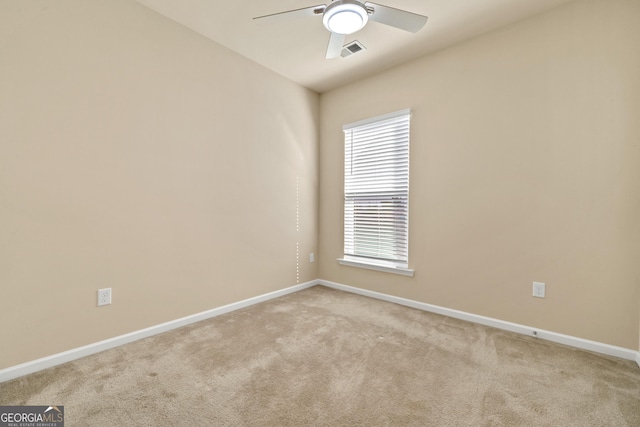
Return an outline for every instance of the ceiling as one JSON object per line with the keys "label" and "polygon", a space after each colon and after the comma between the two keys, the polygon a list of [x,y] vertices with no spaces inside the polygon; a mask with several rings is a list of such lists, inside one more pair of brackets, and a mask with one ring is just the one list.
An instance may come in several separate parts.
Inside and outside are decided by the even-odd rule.
{"label": "ceiling", "polygon": [[[243,0],[137,0],[142,4],[234,51],[292,80],[319,93],[324,92],[445,47],[554,8],[572,0],[375,0],[380,4],[428,16],[427,24],[418,33],[411,33],[370,21],[361,31],[346,37],[345,44],[357,39],[367,49],[345,58],[324,59],[330,33],[324,28],[320,15],[281,22],[255,21],[251,18],[284,11],[323,4],[322,0],[273,0],[269,1]],[[327,5],[331,0],[323,0]]]}

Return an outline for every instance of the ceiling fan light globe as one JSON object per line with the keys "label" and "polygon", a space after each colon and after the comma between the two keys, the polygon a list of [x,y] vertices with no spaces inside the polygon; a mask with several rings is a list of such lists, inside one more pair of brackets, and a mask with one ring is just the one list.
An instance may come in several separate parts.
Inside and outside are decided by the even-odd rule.
{"label": "ceiling fan light globe", "polygon": [[365,26],[368,20],[368,14],[365,8],[358,4],[348,3],[334,3],[325,10],[323,17],[323,25],[331,32],[344,35],[351,34],[359,30]]}

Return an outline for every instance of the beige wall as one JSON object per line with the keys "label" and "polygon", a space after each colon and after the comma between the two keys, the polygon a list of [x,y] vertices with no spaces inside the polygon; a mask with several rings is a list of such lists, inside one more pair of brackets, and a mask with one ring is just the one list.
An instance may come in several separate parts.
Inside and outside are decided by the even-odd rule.
{"label": "beige wall", "polygon": [[[640,202],[640,55],[638,50],[640,1],[580,1],[475,39],[321,96],[320,193],[320,278],[632,349],[639,348]],[[342,124],[408,107],[412,108],[410,239],[410,266],[416,270],[414,279],[339,265],[335,260],[342,255]],[[533,280],[547,283],[547,298],[537,299],[531,296]]]}
{"label": "beige wall", "polygon": [[[326,279],[630,348],[640,346],[640,157],[639,153],[640,63],[636,46],[640,1],[579,2],[345,87],[319,97],[129,0],[91,1],[73,0],[0,1],[0,343],[0,369],[320,277]],[[342,255],[342,124],[407,107],[413,108],[411,183],[411,264],[417,274],[410,278],[339,266],[335,260]],[[96,308],[96,289],[113,287],[114,305]],[[547,298],[541,301],[530,296],[532,280],[547,282]],[[321,192],[318,200],[318,119],[322,116]],[[319,272],[307,258],[319,245]]]}
{"label": "beige wall", "polygon": [[[316,264],[309,264],[309,252],[317,250],[317,191],[318,95],[295,84],[166,19],[131,0],[41,0],[0,2],[0,369],[317,278]],[[96,290],[112,286],[114,303],[105,308],[96,308]],[[295,254],[299,243],[300,261]]]}

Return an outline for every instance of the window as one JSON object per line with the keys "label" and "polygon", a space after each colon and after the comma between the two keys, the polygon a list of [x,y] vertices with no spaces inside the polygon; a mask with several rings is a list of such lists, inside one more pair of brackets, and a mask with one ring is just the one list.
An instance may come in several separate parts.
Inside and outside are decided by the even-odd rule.
{"label": "window", "polygon": [[398,112],[350,124],[343,127],[345,138],[344,213],[344,258],[338,261],[342,264],[409,275],[413,275],[413,270],[408,269],[408,215],[409,193],[409,146],[410,110],[403,110]]}

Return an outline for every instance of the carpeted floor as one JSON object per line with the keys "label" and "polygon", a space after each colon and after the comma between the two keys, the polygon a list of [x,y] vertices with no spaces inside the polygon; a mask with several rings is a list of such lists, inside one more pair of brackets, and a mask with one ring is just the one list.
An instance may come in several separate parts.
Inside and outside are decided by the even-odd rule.
{"label": "carpeted floor", "polygon": [[603,356],[520,335],[318,286],[88,357],[18,379],[0,384],[0,405],[64,405],[66,426],[480,426],[640,426],[640,370],[634,362]]}

